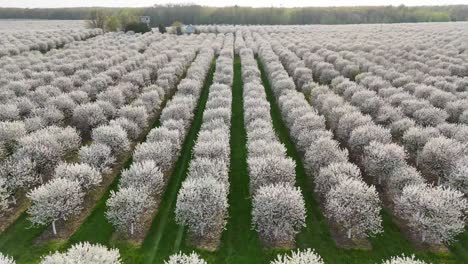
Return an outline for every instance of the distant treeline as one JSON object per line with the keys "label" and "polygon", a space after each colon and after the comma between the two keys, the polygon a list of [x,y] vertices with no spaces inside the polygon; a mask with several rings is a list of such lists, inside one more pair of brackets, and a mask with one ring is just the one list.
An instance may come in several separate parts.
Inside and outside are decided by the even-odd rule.
{"label": "distant treeline", "polygon": [[[169,26],[175,21],[180,21],[186,24],[345,24],[380,23],[427,22],[460,21],[468,21],[468,5],[406,7],[404,6],[358,7],[315,7],[293,8],[257,8],[233,6],[220,8],[195,5],[165,5],[143,8],[134,8],[144,15],[150,16],[152,25],[162,24]],[[76,8],[32,9],[10,8],[0,8],[0,18],[19,19],[87,19],[91,11],[97,8]],[[121,8],[98,8],[110,12],[118,12]]]}

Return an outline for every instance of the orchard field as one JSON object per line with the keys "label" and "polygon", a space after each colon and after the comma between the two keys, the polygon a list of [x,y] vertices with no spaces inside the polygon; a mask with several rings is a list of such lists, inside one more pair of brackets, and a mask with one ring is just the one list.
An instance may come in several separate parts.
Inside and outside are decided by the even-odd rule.
{"label": "orchard field", "polygon": [[468,23],[441,23],[323,26],[196,26],[197,34],[185,35],[150,33],[105,33],[98,29],[85,29],[70,22],[69,27],[40,26],[24,30],[29,26],[0,26],[0,58],[0,264],[27,263],[55,264],[64,263],[94,263],[98,264],[137,263],[321,264],[326,263],[381,264],[468,263],[467,199],[468,189]]}

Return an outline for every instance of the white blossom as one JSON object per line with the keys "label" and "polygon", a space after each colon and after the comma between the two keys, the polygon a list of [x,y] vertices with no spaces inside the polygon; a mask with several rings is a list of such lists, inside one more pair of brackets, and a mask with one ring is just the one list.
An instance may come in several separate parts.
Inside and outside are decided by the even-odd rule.
{"label": "white blossom", "polygon": [[40,264],[75,264],[82,263],[105,264],[122,264],[119,251],[116,249],[109,249],[104,246],[97,244],[93,245],[88,242],[83,242],[81,243],[75,244],[65,252],[62,253],[58,252],[42,257]]}
{"label": "white blossom", "polygon": [[282,183],[283,184],[268,185],[260,187],[253,198],[252,205],[252,225],[264,241],[271,244],[280,243],[294,243],[296,235],[300,232],[302,228],[306,226],[305,221],[306,214],[305,203],[299,188],[289,186]]}
{"label": "white blossom", "polygon": [[102,181],[102,177],[98,170],[85,163],[76,163],[72,164],[62,163],[55,168],[54,178],[61,178],[66,179],[72,181],[77,181],[80,183],[81,187],[85,192],[99,185]]}
{"label": "white blossom", "polygon": [[328,194],[327,192],[325,206],[326,215],[346,231],[349,239],[353,237],[362,238],[375,234],[383,232],[382,225],[382,220],[380,214],[381,207],[379,197],[374,186],[369,187],[364,182],[353,179],[346,179],[335,185]]}
{"label": "white blossom", "polygon": [[226,189],[224,184],[217,181],[211,177],[205,177],[203,178],[189,178],[183,182],[182,186],[178,194],[175,213],[177,223],[188,227],[191,234],[199,238],[213,238],[217,232],[223,229],[226,223],[228,203]]}
{"label": "white blossom", "polygon": [[423,184],[417,185],[409,185],[404,188],[400,197],[395,199],[395,210],[399,216],[407,222],[412,232],[420,237],[421,241],[433,244],[451,243],[457,235],[464,231],[465,225],[465,213],[468,207],[468,203],[461,192],[452,190],[441,186],[434,187]]}
{"label": "white blossom", "polygon": [[184,254],[180,252],[170,256],[168,260],[163,263],[166,264],[207,264],[207,262],[200,258],[197,254],[193,252],[190,254]]}
{"label": "white blossom", "polygon": [[270,264],[324,264],[324,261],[322,259],[313,249],[308,248],[304,250],[291,251],[291,255],[287,254],[282,255],[278,255],[276,259],[270,262]]}
{"label": "white blossom", "polygon": [[59,220],[66,220],[75,215],[81,212],[83,201],[84,193],[78,181],[72,181],[61,178],[56,178],[43,185],[40,186],[28,192],[27,196],[31,201],[31,205],[28,210],[29,218],[34,225],[47,225],[52,223],[54,235],[56,232],[55,222]]}
{"label": "white blossom", "polygon": [[144,216],[155,203],[154,199],[149,194],[146,190],[139,189],[134,187],[126,187],[118,190],[117,192],[111,191],[109,199],[106,202],[107,207],[106,216],[109,222],[120,230],[128,232],[132,235],[136,232],[135,231],[141,228],[141,222]]}
{"label": "white blossom", "polygon": [[88,146],[84,146],[80,149],[78,154],[80,162],[88,164],[93,167],[99,170],[100,172],[105,173],[109,171],[111,166],[114,164],[116,160],[112,153],[112,151],[110,147],[104,144],[94,143]]}
{"label": "white blossom", "polygon": [[134,187],[138,189],[147,189],[149,193],[160,194],[164,187],[164,176],[160,169],[159,169],[154,161],[150,160],[143,160],[145,161],[133,163],[130,168],[123,171],[121,176],[120,183],[120,187],[124,188],[127,187]]}
{"label": "white blossom", "polygon": [[130,149],[130,143],[127,137],[127,134],[123,128],[116,126],[100,126],[92,130],[92,138],[94,143],[100,144],[104,144],[110,147],[115,154],[117,156]]}
{"label": "white blossom", "polygon": [[403,255],[399,256],[394,256],[387,260],[381,263],[384,264],[427,264],[426,262],[419,260],[417,260],[414,256],[414,255],[410,257]]}

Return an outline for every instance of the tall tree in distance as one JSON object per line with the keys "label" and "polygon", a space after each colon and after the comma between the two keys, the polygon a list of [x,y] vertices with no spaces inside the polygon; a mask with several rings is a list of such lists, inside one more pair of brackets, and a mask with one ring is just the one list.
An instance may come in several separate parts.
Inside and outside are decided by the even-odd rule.
{"label": "tall tree in distance", "polygon": [[87,27],[92,28],[100,28],[104,30],[105,29],[106,19],[107,15],[106,15],[105,11],[99,9],[95,9],[90,12],[89,19],[85,22],[87,23]]}

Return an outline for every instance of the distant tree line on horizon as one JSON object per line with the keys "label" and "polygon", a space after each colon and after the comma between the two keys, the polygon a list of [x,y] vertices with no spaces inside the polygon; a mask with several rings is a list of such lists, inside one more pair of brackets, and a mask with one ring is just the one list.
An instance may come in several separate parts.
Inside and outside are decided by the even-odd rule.
{"label": "distant tree line on horizon", "polygon": [[[142,8],[124,8],[137,12],[142,15],[151,16],[151,26],[163,25],[168,26],[177,20],[185,24],[292,24],[347,24],[382,23],[429,22],[468,21],[468,5],[436,6],[428,6],[412,7],[402,6],[358,7],[314,7],[292,8],[276,8],[272,7],[258,8],[234,6],[228,7],[211,7],[196,5],[157,5],[152,7]],[[85,7],[81,8],[55,8],[33,9],[11,8],[0,8],[0,19],[50,19],[57,20],[62,19],[83,20],[88,19],[90,13],[97,9],[112,13],[119,13],[123,8],[100,8]]]}

